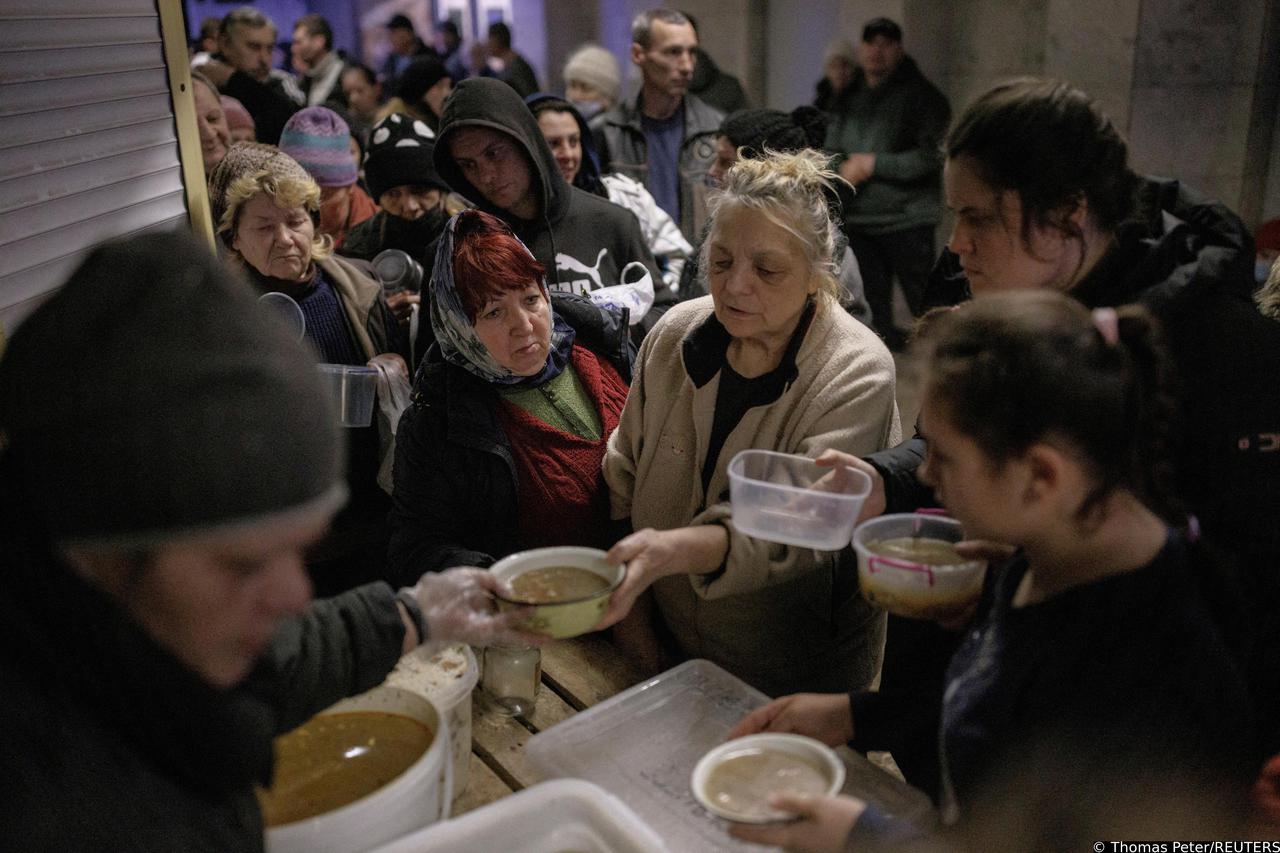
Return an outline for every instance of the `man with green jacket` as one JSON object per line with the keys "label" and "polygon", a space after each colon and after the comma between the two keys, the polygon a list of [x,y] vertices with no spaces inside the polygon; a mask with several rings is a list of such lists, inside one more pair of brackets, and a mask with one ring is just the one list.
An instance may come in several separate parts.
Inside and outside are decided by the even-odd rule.
{"label": "man with green jacket", "polygon": [[924,77],[913,60],[904,53],[901,28],[888,18],[877,18],[866,25],[857,51],[858,67],[845,89],[836,90],[838,80],[827,81],[832,90],[823,105],[831,116],[825,147],[838,154],[839,173],[857,189],[857,198],[845,208],[845,229],[862,271],[876,330],[896,349],[904,338],[892,321],[892,285],[895,274],[914,315],[919,313],[924,286],[935,257],[934,232],[940,219],[941,140],[950,120],[950,108],[946,97]]}

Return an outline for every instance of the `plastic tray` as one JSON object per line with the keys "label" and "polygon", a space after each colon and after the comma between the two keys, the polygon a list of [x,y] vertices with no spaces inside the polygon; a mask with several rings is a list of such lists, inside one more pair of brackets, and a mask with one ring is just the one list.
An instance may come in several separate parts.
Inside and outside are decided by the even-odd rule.
{"label": "plastic tray", "polygon": [[[729,731],[747,712],[769,701],[766,696],[707,660],[691,660],[580,713],[532,737],[526,748],[531,765],[545,777],[577,777],[594,783],[625,802],[661,836],[671,851],[760,850],[726,835],[727,823],[711,815],[696,802],[690,788],[691,772],[702,755],[725,740]],[[842,746],[837,752],[847,767],[844,791],[874,803],[888,813],[910,819],[923,818],[932,808],[926,795],[876,767],[860,755]]]}
{"label": "plastic tray", "polygon": [[581,780],[557,780],[536,785],[462,816],[416,832],[371,853],[427,853],[431,851],[465,851],[469,853],[558,853],[569,850],[585,853],[666,853],[667,849],[658,835],[621,801],[595,785]]}

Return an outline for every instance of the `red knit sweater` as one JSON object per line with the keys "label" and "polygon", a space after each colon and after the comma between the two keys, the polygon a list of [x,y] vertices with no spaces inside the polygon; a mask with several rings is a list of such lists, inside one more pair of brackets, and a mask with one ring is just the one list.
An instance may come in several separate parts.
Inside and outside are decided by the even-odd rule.
{"label": "red knit sweater", "polygon": [[501,401],[498,414],[512,448],[516,468],[518,521],[522,548],[567,545],[609,547],[609,500],[602,473],[602,461],[607,440],[616,427],[629,388],[614,367],[584,347],[574,344],[570,360],[600,417],[602,438],[592,441],[548,425],[509,401]]}

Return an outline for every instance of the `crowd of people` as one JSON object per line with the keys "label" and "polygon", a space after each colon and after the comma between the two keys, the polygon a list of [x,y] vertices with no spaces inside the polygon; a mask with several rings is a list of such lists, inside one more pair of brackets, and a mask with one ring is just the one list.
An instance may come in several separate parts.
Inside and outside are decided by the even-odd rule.
{"label": "crowd of people", "polygon": [[[271,739],[336,700],[379,684],[401,655],[425,641],[543,644],[492,606],[499,585],[484,568],[512,552],[545,545],[596,546],[627,570],[599,625],[646,675],[693,657],[707,658],[776,699],[742,720],[733,735],[776,730],[893,754],[907,779],[935,798],[937,821],[910,825],[853,797],[775,797],[797,820],[731,832],[791,849],[1072,849],[1161,814],[1164,828],[1263,837],[1280,831],[1280,398],[1266,364],[1280,364],[1280,262],[1258,287],[1253,238],[1235,213],[1178,182],[1137,175],[1119,131],[1086,93],[1066,82],[1027,77],[995,85],[957,115],[904,50],[902,28],[882,17],[829,49],[812,106],[748,109],[742,87],[701,52],[695,22],[671,8],[642,12],[631,25],[638,89],[623,97],[617,58],[593,44],[571,54],[558,93],[545,92],[500,21],[468,52],[448,21],[429,47],[402,14],[388,21],[389,53],[377,71],[340,53],[321,15],[295,22],[287,70],[272,65],[277,25],[249,6],[203,24],[191,87],[217,242],[216,257],[189,236],[142,234],[98,249],[16,333],[0,361],[0,685],[6,767],[24,783],[0,800],[0,826],[15,849],[262,849],[262,825],[251,787],[271,777]],[[853,550],[821,551],[762,540],[737,529],[729,499],[728,461],[745,448],[804,455],[872,479],[862,518],[940,506],[965,525],[963,552],[989,565],[978,604],[939,623],[888,617],[860,594]],[[314,364],[378,367],[382,413],[367,426],[341,429]],[[894,353],[909,341],[924,374],[918,422],[899,422]],[[305,322],[295,336],[257,299],[287,295]],[[419,285],[388,288],[376,261],[393,252]],[[914,320],[909,331],[894,321],[895,281]],[[940,255],[933,239],[945,207],[955,223]]]}

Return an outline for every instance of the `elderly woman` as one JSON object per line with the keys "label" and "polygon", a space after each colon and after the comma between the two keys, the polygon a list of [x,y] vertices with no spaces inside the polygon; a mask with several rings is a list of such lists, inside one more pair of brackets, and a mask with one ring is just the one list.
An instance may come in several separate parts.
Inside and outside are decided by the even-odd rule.
{"label": "elderly woman", "polygon": [[543,267],[500,219],[478,211],[465,211],[450,220],[436,257],[431,285],[431,322],[437,340],[417,375],[412,405],[404,414],[397,433],[390,564],[394,576],[407,578],[456,565],[485,566],[513,551],[535,546],[586,545],[606,547],[612,541],[607,494],[601,475],[601,461],[626,397],[632,362],[625,313],[567,294],[549,295]]}
{"label": "elderly woman", "polygon": [[198,72],[192,72],[192,92],[201,147],[202,160],[206,177],[210,176],[225,156],[229,147],[232,143],[232,136],[227,113],[216,88],[208,79]]}
{"label": "elderly woman", "polygon": [[[210,180],[211,203],[221,240],[260,292],[281,292],[293,298],[303,311],[307,337],[324,363],[363,365],[378,357],[407,378],[405,341],[377,283],[346,260],[330,255],[330,240],[317,234],[321,190],[300,164],[274,147],[250,142],[234,144]],[[391,435],[380,436],[376,425],[348,430],[348,484],[352,500],[333,525],[333,533],[312,553],[313,582],[325,594],[382,576],[389,498],[378,486],[377,475]]]}
{"label": "elderly woman", "polygon": [[[891,446],[900,438],[892,358],[875,334],[840,309],[832,259],[837,237],[825,200],[835,178],[816,151],[744,159],[728,171],[711,207],[713,223],[701,258],[711,294],[673,307],[641,346],[633,388],[603,463],[615,519],[629,519],[636,531],[613,546],[611,557],[627,563],[627,576],[602,624],[609,624],[626,614],[640,594],[651,587],[660,622],[684,656],[708,658],[768,693],[827,689],[838,691],[869,684],[878,669],[885,617],[861,600],[849,572],[836,572],[835,555],[753,539],[735,530],[728,499],[727,464],[739,450],[753,448],[816,456],[829,448],[855,453]],[[634,638],[644,626],[632,624],[626,636]]]}

